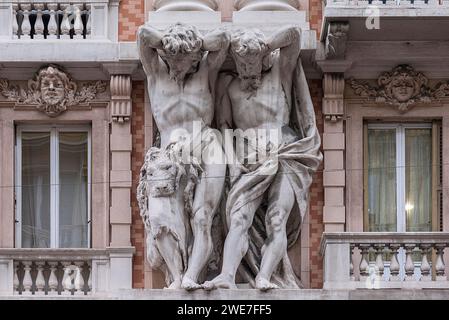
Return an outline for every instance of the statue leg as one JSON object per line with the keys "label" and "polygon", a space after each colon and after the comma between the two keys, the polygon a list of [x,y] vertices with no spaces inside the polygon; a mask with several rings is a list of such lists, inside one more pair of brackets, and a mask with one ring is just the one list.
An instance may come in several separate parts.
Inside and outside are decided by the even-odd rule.
{"label": "statue leg", "polygon": [[[193,205],[193,216],[191,219],[191,224],[193,235],[193,245],[191,254],[189,258],[187,271],[182,280],[182,288],[189,290],[199,289],[202,286],[197,283],[199,275],[208,262],[213,249],[211,229],[213,218],[218,208],[222,195],[224,185],[226,170],[226,166],[223,159],[222,164],[205,164],[202,166],[204,171],[201,179],[199,183],[196,187]],[[214,139],[208,146],[203,153],[213,150],[217,152],[222,152],[222,148],[218,141]]]}
{"label": "statue leg", "polygon": [[266,223],[267,237],[266,243],[263,248],[261,266],[260,270],[256,278],[256,288],[263,290],[267,290],[277,288],[277,286],[270,281],[272,274],[285,254],[287,249],[287,243],[286,226],[288,218],[293,208],[295,201],[295,195],[287,176],[281,172],[279,172],[269,189],[268,200],[269,205],[265,219]]}
{"label": "statue leg", "polygon": [[172,282],[167,289],[180,289],[183,270],[183,261],[179,247],[178,241],[165,227],[160,227],[164,229],[156,236],[155,242],[158,251],[162,257],[172,278]]}
{"label": "statue leg", "polygon": [[249,245],[248,231],[253,221],[254,215],[262,200],[262,196],[256,200],[247,204],[234,213],[230,218],[230,222],[229,231],[226,238],[224,246],[222,271],[216,278],[203,284],[203,289],[210,290],[217,288],[231,289],[236,288],[235,281],[235,277],[237,269],[246,253]]}

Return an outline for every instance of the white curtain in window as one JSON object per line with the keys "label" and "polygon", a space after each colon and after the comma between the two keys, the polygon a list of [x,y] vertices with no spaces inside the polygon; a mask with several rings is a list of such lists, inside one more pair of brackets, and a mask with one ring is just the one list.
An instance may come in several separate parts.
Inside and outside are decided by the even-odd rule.
{"label": "white curtain in window", "polygon": [[413,232],[426,231],[431,231],[431,215],[432,207],[431,202],[432,196],[431,192],[432,188],[432,133],[430,128],[428,129],[405,129],[405,158],[406,164],[405,168],[406,178],[406,202],[405,206],[406,212],[406,221],[407,231]]}
{"label": "white curtain in window", "polygon": [[22,189],[22,199],[21,203],[22,209],[21,213],[22,233],[22,247],[27,248],[45,248],[50,247],[50,132],[22,132],[21,150],[22,160],[21,158],[22,166],[21,171],[22,179],[21,183]]}
{"label": "white curtain in window", "polygon": [[59,177],[60,181],[59,196],[59,226],[60,230],[59,239],[59,247],[88,247],[88,202],[87,198],[88,190],[88,136],[86,132],[59,132]]}
{"label": "white curtain in window", "polygon": [[396,129],[368,129],[368,136],[368,221],[369,231],[383,231],[392,232],[397,231],[396,178]]}

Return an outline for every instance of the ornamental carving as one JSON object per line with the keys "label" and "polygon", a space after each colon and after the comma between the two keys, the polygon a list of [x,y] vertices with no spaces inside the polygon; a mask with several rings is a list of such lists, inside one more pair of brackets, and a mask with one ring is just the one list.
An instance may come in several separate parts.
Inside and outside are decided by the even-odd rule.
{"label": "ornamental carving", "polygon": [[83,84],[79,87],[71,78],[67,72],[63,71],[61,67],[54,65],[49,65],[41,68],[36,74],[33,79],[28,81],[27,89],[17,85],[12,85],[5,79],[0,79],[0,94],[7,98],[9,101],[13,101],[20,105],[33,105],[38,110],[45,113],[51,117],[55,117],[67,110],[68,107],[87,103],[95,99],[97,94],[105,91],[106,87],[106,83],[101,81]]}
{"label": "ornamental carving", "polygon": [[378,103],[383,103],[397,107],[400,112],[407,112],[411,106],[418,103],[422,103],[426,104],[449,95],[449,82],[436,84],[433,88],[428,85],[429,80],[423,73],[415,71],[410,65],[399,65],[389,72],[383,72],[377,81],[379,86],[375,87],[370,85],[366,82],[353,79],[349,79],[349,84],[357,95],[367,98],[371,101]]}

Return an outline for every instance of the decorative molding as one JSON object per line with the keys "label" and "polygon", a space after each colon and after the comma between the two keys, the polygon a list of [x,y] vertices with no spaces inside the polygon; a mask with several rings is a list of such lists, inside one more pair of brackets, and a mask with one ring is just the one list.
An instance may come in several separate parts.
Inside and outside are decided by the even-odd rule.
{"label": "decorative molding", "polygon": [[97,94],[106,91],[106,83],[101,81],[86,83],[78,87],[77,83],[73,81],[68,73],[63,70],[60,66],[54,65],[48,65],[39,69],[32,80],[29,79],[27,89],[17,85],[11,85],[7,79],[0,79],[0,94],[4,96],[7,100],[15,102],[15,106],[31,106],[51,117],[55,117],[66,111],[68,107],[86,103],[95,100]]}
{"label": "decorative molding", "polygon": [[218,8],[218,1],[214,0],[191,0],[187,1],[183,0],[155,0],[153,6],[155,11],[203,11],[216,11]]}
{"label": "decorative molding", "polygon": [[130,120],[132,109],[132,105],[131,96],[132,86],[131,77],[128,75],[113,75],[110,82],[111,98],[111,115],[112,121],[123,123]]}
{"label": "decorative molding", "polygon": [[423,73],[415,71],[414,68],[408,65],[399,65],[389,72],[383,72],[377,80],[378,86],[376,87],[371,86],[365,81],[358,81],[352,78],[348,82],[356,94],[369,100],[378,103],[391,105],[397,107],[400,112],[407,112],[411,106],[418,103],[428,104],[435,100],[449,96],[449,81],[445,83],[440,83],[432,88],[428,86],[429,79]]}
{"label": "decorative molding", "polygon": [[347,38],[349,30],[349,22],[330,22],[329,24],[328,31],[326,39],[325,52],[326,59],[345,59],[346,46]]}
{"label": "decorative molding", "polygon": [[342,118],[344,113],[344,94],[345,82],[343,73],[325,73],[324,75],[323,84],[324,94],[322,110],[324,116],[326,120],[336,121]]}
{"label": "decorative molding", "polygon": [[234,5],[235,9],[239,11],[297,11],[299,8],[298,1],[294,0],[235,0]]}

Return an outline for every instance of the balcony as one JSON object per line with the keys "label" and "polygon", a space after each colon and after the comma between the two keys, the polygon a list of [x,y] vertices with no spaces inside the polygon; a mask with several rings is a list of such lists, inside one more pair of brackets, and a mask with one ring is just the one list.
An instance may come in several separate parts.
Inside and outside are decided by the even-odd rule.
{"label": "balcony", "polygon": [[125,262],[129,260],[133,253],[134,248],[78,249],[0,249],[0,296],[55,297],[74,296],[79,297],[105,295],[107,293],[123,288],[130,288],[130,276],[131,271]]}
{"label": "balcony", "polygon": [[449,246],[449,233],[438,232],[408,233],[380,233],[376,232],[352,233],[324,233],[321,242],[321,253],[324,257],[324,289],[449,289],[449,284],[444,252]]}

